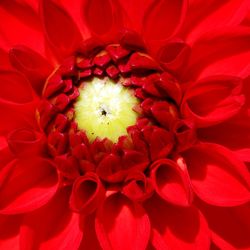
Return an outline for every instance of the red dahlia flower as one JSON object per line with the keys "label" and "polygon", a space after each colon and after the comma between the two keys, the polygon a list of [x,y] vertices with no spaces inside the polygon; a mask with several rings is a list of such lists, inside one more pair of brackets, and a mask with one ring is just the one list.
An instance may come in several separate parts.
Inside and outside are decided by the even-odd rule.
{"label": "red dahlia flower", "polygon": [[0,85],[0,249],[62,249],[66,250],[83,249],[91,250],[196,249],[250,249],[249,175],[250,151],[250,21],[249,0],[189,0],[146,0],[142,1],[122,0],[19,0],[1,0],[0,5]]}

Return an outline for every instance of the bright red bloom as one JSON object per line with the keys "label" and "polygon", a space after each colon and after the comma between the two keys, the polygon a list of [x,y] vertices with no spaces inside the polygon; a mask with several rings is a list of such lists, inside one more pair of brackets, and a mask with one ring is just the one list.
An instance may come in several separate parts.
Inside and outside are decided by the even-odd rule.
{"label": "bright red bloom", "polygon": [[[0,4],[0,83],[0,249],[103,249],[107,250],[154,249],[250,249],[249,169],[250,161],[250,35],[249,0],[204,1],[200,0],[137,0],[82,0],[72,1],[64,0],[16,1],[2,0]],[[135,125],[128,127],[126,136],[121,136],[116,144],[107,138],[90,141],[83,130],[79,129],[75,120],[74,104],[79,95],[79,86],[92,77],[113,79],[116,83],[121,80],[125,87],[131,89],[140,102],[135,111],[140,115]]]}

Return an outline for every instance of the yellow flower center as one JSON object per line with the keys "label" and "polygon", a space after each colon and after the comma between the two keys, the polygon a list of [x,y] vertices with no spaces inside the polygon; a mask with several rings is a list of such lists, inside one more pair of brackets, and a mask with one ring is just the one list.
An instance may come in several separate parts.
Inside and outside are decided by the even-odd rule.
{"label": "yellow flower center", "polygon": [[97,78],[93,78],[91,81],[83,83],[79,90],[80,91],[80,95],[75,104],[75,119],[78,124],[78,128],[85,131],[90,141],[92,141],[97,137],[102,138],[107,138],[116,143],[120,136],[127,134],[127,127],[135,124],[138,114],[132,109],[138,102],[137,98],[133,95],[132,90],[125,87],[120,83],[116,83],[108,78],[101,79]]}

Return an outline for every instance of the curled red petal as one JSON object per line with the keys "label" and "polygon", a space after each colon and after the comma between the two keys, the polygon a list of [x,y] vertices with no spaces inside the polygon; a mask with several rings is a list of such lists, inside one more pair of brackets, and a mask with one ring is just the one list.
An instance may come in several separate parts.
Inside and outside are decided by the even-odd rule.
{"label": "curled red petal", "polygon": [[158,52],[157,58],[158,56],[159,60],[165,69],[172,72],[178,76],[183,69],[187,64],[191,50],[190,46],[184,42],[185,41],[175,39],[166,43]]}
{"label": "curled red petal", "polygon": [[220,206],[237,206],[250,201],[250,193],[249,189],[250,181],[250,177],[246,167],[241,161],[239,161],[235,155],[227,149],[216,144],[204,143],[195,146],[189,149],[182,154],[186,162],[188,170],[194,191],[201,199],[210,204]]}
{"label": "curled red petal", "polygon": [[125,171],[122,170],[122,166],[120,157],[117,157],[119,156],[113,154],[109,154],[100,162],[97,168],[97,173],[100,177],[102,179],[106,181],[113,182],[118,182],[123,180],[125,176]]}
{"label": "curled red petal", "polygon": [[141,201],[143,201],[148,198],[153,194],[153,186],[150,179],[146,177],[143,173],[138,171],[139,172],[131,172],[127,177],[124,184],[122,191],[124,194],[132,200],[136,202]]}
{"label": "curled red petal", "polygon": [[168,131],[164,129],[161,128],[148,126],[143,129],[144,136],[148,142],[150,151],[151,159],[154,160],[162,158],[165,158],[171,151],[173,147],[173,138],[172,134]]}
{"label": "curled red petal", "polygon": [[18,156],[25,155],[36,155],[44,153],[45,147],[45,139],[44,135],[31,129],[18,129],[16,130],[11,132],[8,136],[8,144],[10,148],[13,153],[14,154]]}
{"label": "curled red petal", "polygon": [[192,197],[191,184],[187,172],[179,167],[176,163],[170,160],[166,159],[162,159],[155,162],[151,165],[152,170],[151,171],[151,179],[154,187],[156,191],[162,198],[171,203],[182,206],[189,206],[192,202]]}
{"label": "curled red petal", "polygon": [[58,186],[58,178],[57,174],[56,169],[52,162],[48,160],[40,158],[31,158],[29,159],[15,160],[11,162],[2,169],[1,168],[0,177],[3,181],[1,185],[0,198],[0,212],[4,214],[14,214],[32,211],[44,205],[53,197],[57,190]]}
{"label": "curled red petal", "polygon": [[101,204],[104,199],[105,194],[105,190],[104,187],[99,178],[95,173],[90,172],[80,177],[74,182],[74,184],[71,195],[70,200],[70,205],[73,210],[77,212],[90,213],[94,211]]}
{"label": "curled red petal", "polygon": [[148,218],[143,208],[139,205],[131,201],[123,195],[119,194],[113,194],[106,199],[102,207],[98,210],[95,224],[97,236],[99,240],[101,246],[104,250],[108,249],[121,250],[125,250],[136,249],[141,250],[145,249],[148,243],[150,235],[150,223]]}
{"label": "curled red petal", "polygon": [[242,93],[242,84],[241,79],[236,77],[220,76],[216,76],[203,79],[190,85],[185,94],[182,102],[181,109],[183,115],[193,120],[197,127],[205,127],[217,124],[230,118],[238,113],[244,104],[245,99]]}
{"label": "curled red petal", "polygon": [[39,249],[43,250],[52,249],[69,249],[76,250],[79,248],[83,234],[83,222],[80,218],[79,214],[74,213],[70,210],[68,202],[70,190],[66,188],[59,191],[51,201],[44,206],[37,210],[24,216],[23,222],[21,226],[20,233],[20,249]]}

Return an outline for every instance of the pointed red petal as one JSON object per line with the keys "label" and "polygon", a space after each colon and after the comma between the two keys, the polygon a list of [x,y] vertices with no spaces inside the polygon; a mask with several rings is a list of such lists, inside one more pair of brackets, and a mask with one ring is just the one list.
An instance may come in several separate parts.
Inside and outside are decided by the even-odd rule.
{"label": "pointed red petal", "polygon": [[59,5],[55,3],[51,0],[42,0],[40,7],[41,16],[43,23],[46,35],[52,50],[55,54],[58,59],[61,59],[69,55],[77,49],[81,42],[82,38],[77,26],[76,26],[74,22],[67,12]]}
{"label": "pointed red petal", "polygon": [[58,177],[54,165],[48,160],[40,158],[31,158],[27,160],[17,160],[13,161],[2,169],[0,173],[0,179],[3,174],[3,183],[1,187],[0,196],[0,207],[1,213],[8,214],[13,214],[26,212],[34,210],[42,206],[48,202],[54,195],[57,190],[58,186]]}
{"label": "pointed red petal", "polygon": [[52,249],[67,249],[76,250],[79,248],[83,234],[82,229],[82,221],[79,220],[80,215],[73,213],[69,208],[68,201],[70,193],[68,189],[64,189],[59,191],[56,195],[48,204],[37,210],[29,214],[25,215],[21,228],[20,233],[20,243],[21,249],[39,249],[43,250]]}
{"label": "pointed red petal", "polygon": [[242,204],[250,200],[250,190],[249,192],[250,177],[245,165],[236,158],[234,154],[225,148],[216,144],[203,143],[193,147],[182,153],[187,165],[188,170],[195,193],[203,200],[213,205],[222,206],[234,206]]}
{"label": "pointed red petal", "polygon": [[147,216],[145,212],[140,205],[135,204],[123,195],[115,194],[108,197],[104,203],[103,207],[98,210],[96,221],[96,230],[97,236],[101,245],[103,249],[112,249],[127,250],[136,249],[141,250],[145,249],[148,243],[149,238],[150,234],[150,224]]}

